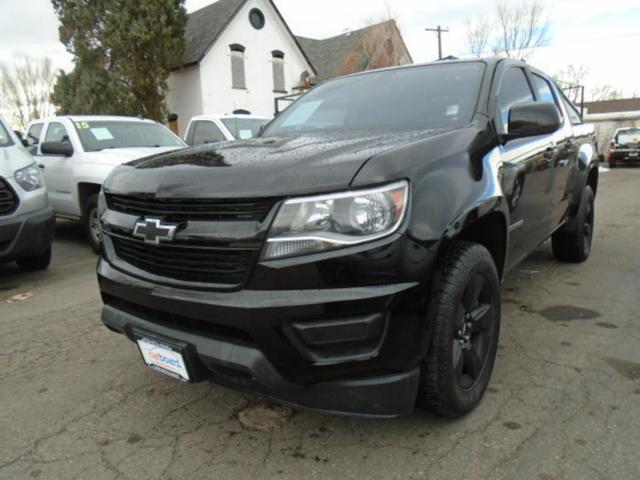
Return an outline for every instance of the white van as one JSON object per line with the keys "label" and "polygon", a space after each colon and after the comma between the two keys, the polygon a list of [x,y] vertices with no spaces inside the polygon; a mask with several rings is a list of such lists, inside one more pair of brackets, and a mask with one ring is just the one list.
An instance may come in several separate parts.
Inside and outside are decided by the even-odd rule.
{"label": "white van", "polygon": [[55,218],[53,210],[49,204],[44,181],[40,168],[15,134],[0,115],[0,263],[16,261],[23,270],[39,270],[48,268],[51,257],[51,248],[55,227]]}

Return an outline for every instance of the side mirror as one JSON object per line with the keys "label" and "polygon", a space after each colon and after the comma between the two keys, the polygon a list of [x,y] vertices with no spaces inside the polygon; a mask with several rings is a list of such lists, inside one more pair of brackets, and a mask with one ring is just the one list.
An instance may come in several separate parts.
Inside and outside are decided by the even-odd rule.
{"label": "side mirror", "polygon": [[24,147],[28,148],[32,145],[29,145],[29,142],[25,139],[21,139],[21,142]]}
{"label": "side mirror", "polygon": [[559,112],[555,104],[551,102],[537,102],[531,103],[516,104],[509,110],[508,133],[502,136],[503,142],[505,143],[510,140],[554,133],[561,127],[561,120]]}
{"label": "side mirror", "polygon": [[67,142],[45,142],[41,144],[41,150],[42,154],[48,155],[52,155],[69,157],[73,155],[74,150],[71,144]]}

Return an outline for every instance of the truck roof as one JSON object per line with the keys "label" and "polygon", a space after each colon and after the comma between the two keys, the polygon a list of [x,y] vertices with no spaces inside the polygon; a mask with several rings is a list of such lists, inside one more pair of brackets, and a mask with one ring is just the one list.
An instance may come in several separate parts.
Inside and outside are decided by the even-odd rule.
{"label": "truck roof", "polygon": [[222,120],[223,119],[248,119],[267,120],[271,120],[271,117],[249,114],[205,114],[194,116],[191,120],[216,119]]}
{"label": "truck roof", "polygon": [[32,121],[31,123],[35,123],[63,119],[68,119],[74,122],[79,121],[123,121],[138,122],[157,123],[152,120],[139,117],[127,116],[99,115],[65,115],[61,116],[56,116]]}

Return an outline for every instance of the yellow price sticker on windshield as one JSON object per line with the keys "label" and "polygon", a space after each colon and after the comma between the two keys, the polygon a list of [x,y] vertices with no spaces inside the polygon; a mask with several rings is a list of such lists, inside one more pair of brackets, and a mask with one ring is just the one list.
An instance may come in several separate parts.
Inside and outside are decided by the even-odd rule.
{"label": "yellow price sticker on windshield", "polygon": [[84,121],[82,122],[75,122],[76,128],[81,129],[86,129],[90,128],[90,126],[88,122]]}

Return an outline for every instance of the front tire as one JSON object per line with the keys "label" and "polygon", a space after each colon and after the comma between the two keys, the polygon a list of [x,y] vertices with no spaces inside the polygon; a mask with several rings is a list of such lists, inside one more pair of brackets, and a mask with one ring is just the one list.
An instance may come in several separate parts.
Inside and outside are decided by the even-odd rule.
{"label": "front tire", "polygon": [[484,246],[470,242],[457,242],[447,247],[440,259],[432,290],[427,321],[431,322],[432,332],[430,346],[426,357],[421,364],[421,378],[417,404],[428,408],[441,415],[453,418],[464,416],[471,411],[480,403],[490,379],[495,359],[499,335],[501,300],[498,274],[493,258]]}
{"label": "front tire", "polygon": [[581,263],[587,260],[590,256],[594,226],[594,193],[590,186],[586,186],[584,190],[578,212],[574,218],[572,219],[552,236],[552,247],[553,253],[557,260],[564,262],[577,263]]}
{"label": "front tire", "polygon": [[37,255],[20,259],[16,262],[21,269],[25,271],[38,271],[47,269],[50,263],[51,259],[51,245],[45,251]]}
{"label": "front tire", "polygon": [[85,204],[84,210],[83,223],[86,237],[94,252],[101,253],[101,238],[98,214],[98,194],[94,194],[89,196]]}

